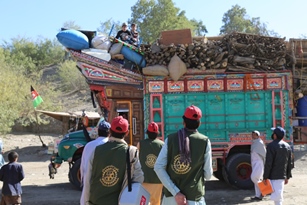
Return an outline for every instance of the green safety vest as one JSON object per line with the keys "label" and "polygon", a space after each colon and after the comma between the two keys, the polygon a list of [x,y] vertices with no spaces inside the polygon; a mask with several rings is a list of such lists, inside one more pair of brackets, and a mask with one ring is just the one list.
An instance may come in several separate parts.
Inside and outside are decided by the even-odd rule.
{"label": "green safety vest", "polygon": [[123,143],[117,142],[108,142],[104,144],[97,146],[95,150],[93,161],[92,170],[92,176],[90,180],[90,192],[89,203],[95,205],[118,205],[118,199],[122,188],[122,184],[125,176],[126,166],[126,152],[128,145]]}
{"label": "green safety vest", "polygon": [[157,158],[164,144],[164,142],[158,139],[153,140],[151,139],[147,139],[140,141],[140,153],[139,155],[140,161],[144,175],[144,183],[161,183],[154,170],[154,166]]}
{"label": "green safety vest", "polygon": [[[180,157],[179,144],[178,133],[173,133],[168,136],[168,146],[167,165],[166,170],[174,184],[179,188],[181,193],[185,195],[187,200],[195,201],[199,201],[203,197],[205,193],[204,176],[204,157],[207,145],[208,139],[207,137],[196,131],[187,131],[187,136],[189,137],[190,143],[191,163],[185,164],[180,162]],[[163,191],[166,197],[173,196],[164,186]]]}

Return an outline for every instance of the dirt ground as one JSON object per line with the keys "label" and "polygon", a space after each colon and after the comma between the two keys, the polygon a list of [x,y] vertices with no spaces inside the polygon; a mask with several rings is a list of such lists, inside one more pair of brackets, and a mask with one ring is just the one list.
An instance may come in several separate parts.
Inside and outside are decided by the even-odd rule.
{"label": "dirt ground", "polygon": [[[17,151],[19,154],[19,161],[23,166],[26,178],[22,181],[23,193],[22,197],[23,205],[60,205],[64,204],[75,205],[79,204],[79,200],[81,192],[77,190],[69,183],[68,176],[68,163],[64,162],[53,179],[49,179],[47,167],[49,163],[50,156],[47,152],[47,148],[43,148],[38,135],[23,133],[15,133],[1,137],[4,144],[4,156],[6,160],[9,151]],[[207,205],[241,205],[245,204],[254,205],[273,205],[274,203],[270,201],[268,195],[262,202],[252,202],[248,199],[254,194],[253,190],[238,190],[214,178],[206,183],[206,199]],[[307,168],[306,164],[307,154],[307,146],[295,146],[295,169],[293,169],[293,177],[285,187],[284,196],[284,205],[288,205],[307,204],[307,196],[305,196],[307,189]],[[41,138],[46,145],[58,138],[59,135],[41,134]],[[2,181],[0,185],[2,188]]]}

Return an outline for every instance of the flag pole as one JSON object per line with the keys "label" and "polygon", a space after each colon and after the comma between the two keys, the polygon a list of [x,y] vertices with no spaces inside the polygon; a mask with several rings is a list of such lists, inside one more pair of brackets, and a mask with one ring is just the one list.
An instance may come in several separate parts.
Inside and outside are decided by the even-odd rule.
{"label": "flag pole", "polygon": [[42,147],[46,147],[46,143],[45,145],[41,138],[40,133],[40,129],[38,121],[38,117],[37,114],[36,109],[34,109],[36,120],[37,125],[37,129],[40,141],[41,141],[42,145]]}
{"label": "flag pole", "polygon": [[42,147],[46,147],[46,146],[42,140],[40,134],[40,129],[39,125],[38,118],[36,110],[36,108],[39,104],[43,102],[42,98],[39,95],[36,91],[32,86],[32,84],[30,88],[33,101],[34,110],[36,119],[37,126],[37,130],[38,132],[39,138],[42,144]]}

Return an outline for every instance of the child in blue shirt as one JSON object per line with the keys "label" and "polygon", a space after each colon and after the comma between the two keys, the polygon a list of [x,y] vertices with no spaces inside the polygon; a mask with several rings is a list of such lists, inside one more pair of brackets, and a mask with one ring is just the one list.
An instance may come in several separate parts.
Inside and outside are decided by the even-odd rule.
{"label": "child in blue shirt", "polygon": [[14,204],[16,205],[21,204],[21,196],[22,192],[21,183],[20,183],[24,178],[24,173],[23,168],[21,164],[17,163],[18,157],[18,153],[14,151],[13,151],[8,154],[8,158],[9,162],[0,168],[0,181],[3,181],[2,192],[1,205],[3,204],[5,205]]}

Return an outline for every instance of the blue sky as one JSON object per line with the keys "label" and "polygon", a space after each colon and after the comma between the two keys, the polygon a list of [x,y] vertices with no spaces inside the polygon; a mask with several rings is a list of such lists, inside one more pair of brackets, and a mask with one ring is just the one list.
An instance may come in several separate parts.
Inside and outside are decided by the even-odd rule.
{"label": "blue sky", "polygon": [[[19,0],[2,0],[0,3],[0,45],[4,40],[9,41],[13,38],[21,37],[35,40],[39,37],[54,39],[59,30],[63,25],[64,22],[73,21],[84,30],[97,30],[101,22],[105,21],[110,18],[119,22],[127,21],[131,16],[131,8],[138,0],[114,0],[110,1],[94,0],[87,1],[81,0],[27,0],[23,1]],[[292,38],[299,38],[303,35],[307,36],[307,25],[306,16],[307,0],[301,0],[284,1],[276,0],[183,0],[173,0],[175,6],[186,11],[186,16],[190,19],[194,18],[203,21],[209,32],[206,36],[217,36],[222,25],[222,17],[233,5],[237,4],[247,10],[248,17],[260,17],[261,22],[266,23],[269,30],[273,30],[283,37]]]}

